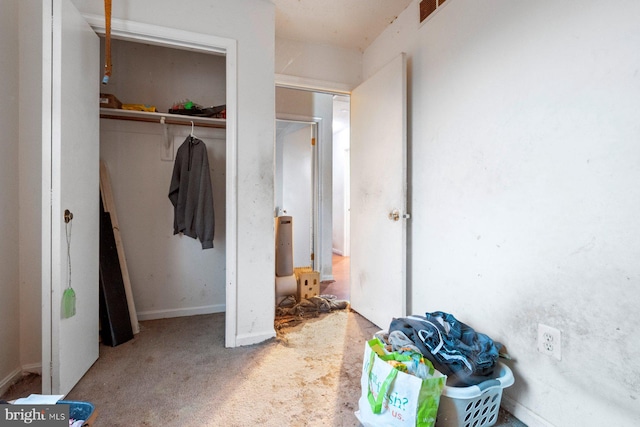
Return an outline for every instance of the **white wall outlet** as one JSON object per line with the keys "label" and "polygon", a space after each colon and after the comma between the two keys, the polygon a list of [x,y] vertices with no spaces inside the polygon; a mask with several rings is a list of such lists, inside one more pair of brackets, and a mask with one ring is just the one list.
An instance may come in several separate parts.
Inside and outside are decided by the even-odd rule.
{"label": "white wall outlet", "polygon": [[538,336],[537,343],[539,352],[555,358],[561,361],[561,334],[560,330],[554,328],[543,324],[538,324]]}

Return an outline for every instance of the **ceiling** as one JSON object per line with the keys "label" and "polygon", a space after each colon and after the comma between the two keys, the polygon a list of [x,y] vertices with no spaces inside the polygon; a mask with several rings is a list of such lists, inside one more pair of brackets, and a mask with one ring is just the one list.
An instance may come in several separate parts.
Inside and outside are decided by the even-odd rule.
{"label": "ceiling", "polygon": [[410,4],[413,0],[273,0],[276,8],[276,37],[285,39],[329,45],[350,49],[356,49],[363,52],[376,37]]}

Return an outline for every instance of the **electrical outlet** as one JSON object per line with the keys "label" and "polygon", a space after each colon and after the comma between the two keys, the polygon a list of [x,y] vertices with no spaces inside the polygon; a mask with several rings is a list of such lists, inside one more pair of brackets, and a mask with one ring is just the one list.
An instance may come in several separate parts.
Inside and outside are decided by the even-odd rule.
{"label": "electrical outlet", "polygon": [[538,324],[538,338],[537,343],[539,352],[555,358],[561,361],[561,334],[560,330],[554,328],[543,324]]}

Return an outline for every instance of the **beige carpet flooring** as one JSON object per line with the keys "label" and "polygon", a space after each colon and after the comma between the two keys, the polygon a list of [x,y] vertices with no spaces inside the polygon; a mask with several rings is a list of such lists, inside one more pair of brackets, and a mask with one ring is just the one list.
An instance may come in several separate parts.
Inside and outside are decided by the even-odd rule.
{"label": "beige carpet flooring", "polygon": [[[364,343],[378,328],[354,312],[341,309],[286,329],[281,337],[256,345],[231,349],[224,348],[224,314],[217,314],[141,322],[141,332],[131,341],[115,348],[100,345],[100,358],[69,394],[68,399],[93,402],[99,413],[94,427],[144,426],[359,426],[354,414],[360,392],[360,373]],[[31,378],[29,386],[33,389],[14,387],[4,398],[11,399],[39,391],[39,382]],[[524,426],[508,414],[502,413],[497,426]]]}

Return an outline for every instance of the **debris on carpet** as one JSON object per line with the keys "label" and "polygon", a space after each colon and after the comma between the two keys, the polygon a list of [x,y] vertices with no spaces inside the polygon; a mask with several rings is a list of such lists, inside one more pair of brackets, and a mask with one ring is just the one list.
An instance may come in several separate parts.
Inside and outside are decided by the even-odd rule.
{"label": "debris on carpet", "polygon": [[340,310],[349,308],[349,301],[345,300],[338,300],[336,296],[332,295],[322,295],[311,297],[307,299],[301,299],[299,303],[293,296],[286,297],[276,308],[275,328],[279,330],[287,326],[293,326],[301,322],[306,319],[318,317],[322,313],[328,313],[334,310]]}

